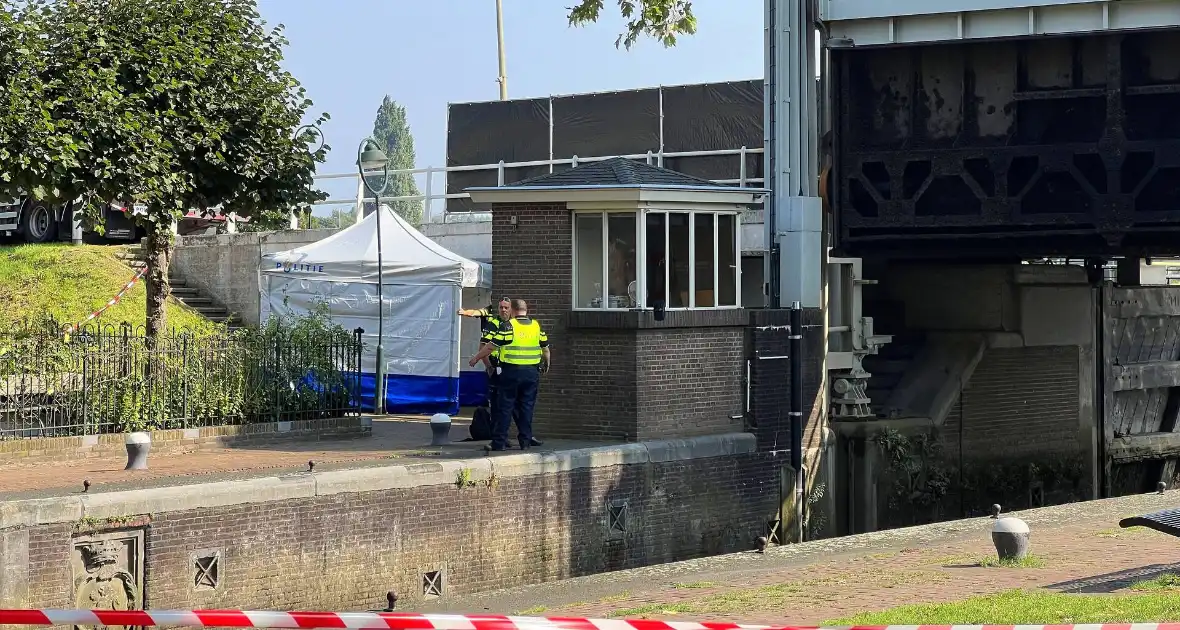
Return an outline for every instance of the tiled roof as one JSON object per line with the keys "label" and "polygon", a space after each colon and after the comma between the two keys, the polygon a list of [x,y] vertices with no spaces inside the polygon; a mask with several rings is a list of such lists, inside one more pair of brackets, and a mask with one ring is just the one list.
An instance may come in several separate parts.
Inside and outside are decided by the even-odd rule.
{"label": "tiled roof", "polygon": [[602,186],[650,186],[654,187],[665,186],[703,188],[732,188],[709,180],[686,175],[669,169],[654,166],[638,161],[625,158],[613,158],[605,160],[585,163],[574,168],[524,180],[507,185],[507,187],[528,187],[532,188],[549,187],[556,188]]}

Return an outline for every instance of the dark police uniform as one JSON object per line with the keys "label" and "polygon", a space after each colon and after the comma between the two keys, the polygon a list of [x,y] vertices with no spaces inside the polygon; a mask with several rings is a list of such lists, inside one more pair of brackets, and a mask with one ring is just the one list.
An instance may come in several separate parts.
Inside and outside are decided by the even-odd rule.
{"label": "dark police uniform", "polygon": [[[480,344],[491,343],[491,336],[498,332],[503,323],[499,318],[493,305],[477,311],[481,321],[481,333]],[[494,418],[497,377],[497,368],[499,360],[499,350],[494,350],[488,358],[492,368],[489,373],[488,390],[488,400]]]}
{"label": "dark police uniform", "polygon": [[497,384],[496,403],[493,408],[493,435],[491,450],[505,450],[508,444],[508,432],[511,421],[515,419],[518,430],[518,440],[521,448],[525,449],[536,443],[532,430],[533,413],[539,384],[542,349],[548,347],[548,338],[538,322],[527,317],[515,317],[506,322],[489,339],[497,348],[501,369]]}

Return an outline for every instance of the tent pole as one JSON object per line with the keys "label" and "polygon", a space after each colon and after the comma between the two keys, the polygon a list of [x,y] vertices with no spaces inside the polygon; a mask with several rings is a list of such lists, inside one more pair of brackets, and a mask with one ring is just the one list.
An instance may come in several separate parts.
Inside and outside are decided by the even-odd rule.
{"label": "tent pole", "polygon": [[376,387],[375,414],[384,415],[386,410],[385,383],[385,368],[383,343],[384,339],[383,263],[382,232],[382,210],[380,202],[380,194],[375,196],[377,220],[376,234],[377,242],[377,273],[378,321],[378,333],[376,351]]}

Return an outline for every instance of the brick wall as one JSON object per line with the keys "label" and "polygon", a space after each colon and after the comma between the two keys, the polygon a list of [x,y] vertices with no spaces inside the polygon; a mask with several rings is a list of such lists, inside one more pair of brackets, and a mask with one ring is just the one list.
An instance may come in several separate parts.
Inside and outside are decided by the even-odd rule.
{"label": "brick wall", "polygon": [[1078,406],[1079,394],[1079,348],[1075,346],[1047,347],[990,349],[986,352],[963,391],[961,407],[957,401],[942,429],[943,447],[957,458],[961,431],[963,456],[966,461],[1077,453],[1080,446]]}
{"label": "brick wall", "polygon": [[[451,484],[150,514],[117,522],[144,530],[145,607],[171,609],[209,608],[363,610],[383,607],[385,592],[395,589],[405,610],[422,598],[422,574],[442,570],[447,584],[444,595],[470,593],[752,548],[777,506],[774,457],[757,453],[738,456],[579,469],[561,473],[507,478],[495,483],[461,488]],[[69,560],[73,536],[83,524],[62,523],[20,530],[28,535],[28,607],[74,608]],[[220,552],[219,587],[204,590],[195,586],[195,555]],[[610,531],[610,504],[626,506],[624,531]]]}
{"label": "brick wall", "polygon": [[635,348],[637,369],[635,375],[638,386],[639,439],[654,439],[724,433],[741,430],[744,398],[745,328],[718,327],[714,328],[675,328],[637,331]]}
{"label": "brick wall", "polygon": [[[635,330],[578,330],[569,332],[570,364],[569,380],[563,382],[564,399],[570,403],[572,414],[558,419],[544,428],[556,437],[564,436],[630,440],[637,439],[638,384],[636,374]],[[546,375],[546,386],[552,379]]]}
{"label": "brick wall", "polygon": [[670,313],[664,322],[653,322],[650,313],[576,313],[585,321],[572,322],[571,214],[564,204],[498,204],[493,207],[493,278],[496,296],[524,297],[530,304],[530,311],[548,331],[554,355],[553,368],[543,379],[535,413],[535,431],[539,437],[640,440],[724,433],[741,430],[744,394],[746,316],[743,311]]}
{"label": "brick wall", "polygon": [[[531,315],[540,321],[550,338],[553,366],[542,382],[534,415],[535,433],[540,437],[593,437],[594,433],[616,437],[623,429],[607,426],[598,432],[596,420],[579,411],[572,398],[579,389],[574,350],[566,325],[572,302],[572,228],[570,211],[562,204],[496,204],[493,208],[492,266],[495,296],[519,297],[528,300]],[[516,218],[516,226],[511,225],[512,217]]]}

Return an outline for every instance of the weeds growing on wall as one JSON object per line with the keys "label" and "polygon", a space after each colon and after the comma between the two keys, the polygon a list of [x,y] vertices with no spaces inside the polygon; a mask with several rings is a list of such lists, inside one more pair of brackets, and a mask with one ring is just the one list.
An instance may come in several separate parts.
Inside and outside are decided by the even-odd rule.
{"label": "weeds growing on wall", "polygon": [[322,306],[307,315],[273,318],[259,330],[175,331],[152,340],[131,326],[100,326],[66,334],[58,322],[44,321],[0,333],[0,439],[91,434],[336,417],[357,411],[360,336],[334,324]]}
{"label": "weeds growing on wall", "polygon": [[1053,454],[1037,457],[959,459],[959,454],[947,452],[937,430],[907,435],[891,430],[877,435],[873,440],[886,460],[879,490],[883,496],[882,524],[887,527],[907,526],[957,518],[987,515],[994,504],[1000,504],[1005,511],[1084,500],[1088,495],[1089,485],[1084,463],[1080,456]]}

